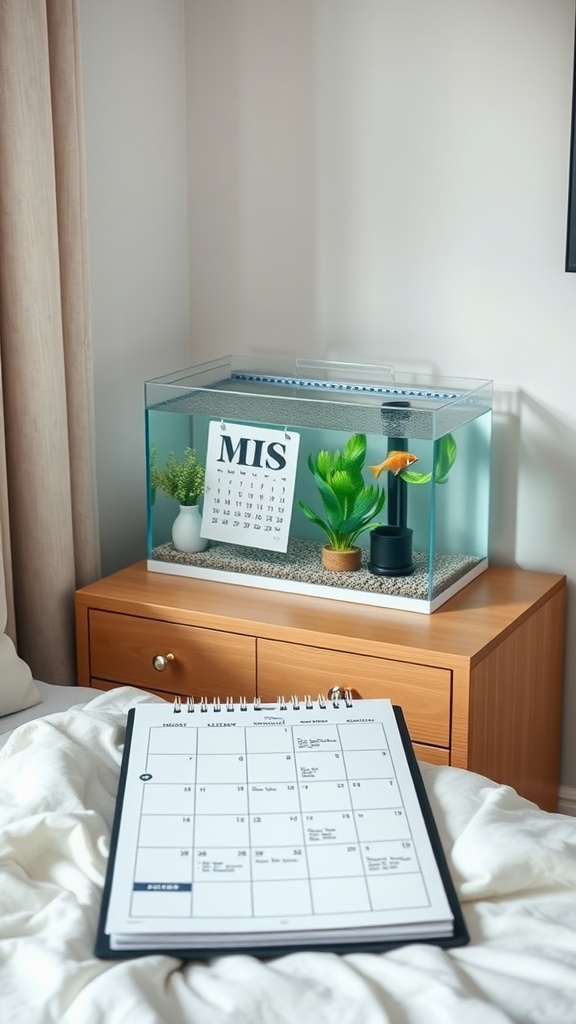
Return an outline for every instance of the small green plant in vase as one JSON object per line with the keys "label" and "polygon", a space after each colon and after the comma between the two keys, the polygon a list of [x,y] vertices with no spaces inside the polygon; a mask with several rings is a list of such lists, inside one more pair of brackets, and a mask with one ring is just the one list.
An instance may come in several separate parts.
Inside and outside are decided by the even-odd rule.
{"label": "small green plant in vase", "polygon": [[314,457],[309,455],[308,464],[323,503],[325,518],[321,517],[303,501],[299,501],[299,505],[305,516],[326,534],[329,543],[323,547],[322,560],[324,567],[339,570],[357,569],[360,565],[361,553],[355,542],[364,531],[378,525],[374,520],[385,504],[385,491],[374,485],[366,485],[362,475],[366,456],[366,436],[362,434],[353,434],[342,450],[322,450]]}
{"label": "small green plant in vase", "polygon": [[200,496],[204,493],[205,483],[205,470],[194,448],[187,447],[180,461],[172,450],[169,454],[162,469],[154,462],[151,469],[151,485],[154,490],[160,490],[183,506],[196,505]]}
{"label": "small green plant in vase", "polygon": [[182,458],[178,459],[173,451],[169,452],[163,467],[159,467],[154,459],[151,465],[150,480],[152,495],[159,490],[178,502],[180,510],[171,530],[174,547],[183,552],[196,552],[204,550],[208,545],[207,539],[200,537],[201,521],[198,502],[205,489],[205,468],[199,459],[195,449],[187,447]]}

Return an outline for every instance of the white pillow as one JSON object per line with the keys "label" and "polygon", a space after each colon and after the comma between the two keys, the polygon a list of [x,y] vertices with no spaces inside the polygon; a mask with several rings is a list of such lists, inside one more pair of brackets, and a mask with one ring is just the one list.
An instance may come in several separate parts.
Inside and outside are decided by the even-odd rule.
{"label": "white pillow", "polygon": [[27,708],[40,702],[41,698],[32,678],[32,674],[28,666],[17,654],[12,640],[5,632],[7,613],[3,570],[0,557],[0,716],[10,714]]}

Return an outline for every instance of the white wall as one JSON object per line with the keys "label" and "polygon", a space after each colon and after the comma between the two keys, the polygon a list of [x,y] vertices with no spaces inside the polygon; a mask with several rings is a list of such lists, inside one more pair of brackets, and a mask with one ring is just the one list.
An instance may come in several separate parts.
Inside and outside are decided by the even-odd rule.
{"label": "white wall", "polygon": [[[100,501],[105,572],[145,555],[142,383],[148,377],[228,351],[292,351],[327,357],[389,362],[438,374],[493,378],[496,390],[491,543],[492,561],[567,573],[570,580],[563,783],[576,788],[576,643],[574,511],[576,504],[576,375],[572,355],[576,326],[576,275],[564,273],[570,114],[575,0],[290,0],[80,0],[85,69]],[[186,265],[186,225],[189,237],[189,277]]]}
{"label": "white wall", "polygon": [[184,11],[184,0],[80,0],[86,136],[91,277],[92,323],[94,350],[97,474],[104,574],[146,557],[146,511],[144,415],[144,380],[191,364],[188,340],[188,279]]}
{"label": "white wall", "polygon": [[563,781],[576,787],[576,610],[574,606],[576,474],[576,373],[573,350],[576,334],[576,275],[564,273],[574,21],[574,0],[305,0],[187,0],[191,336],[194,359],[229,351],[280,350],[387,363],[433,373],[494,379],[496,392],[491,547],[492,561],[569,574],[570,594]]}

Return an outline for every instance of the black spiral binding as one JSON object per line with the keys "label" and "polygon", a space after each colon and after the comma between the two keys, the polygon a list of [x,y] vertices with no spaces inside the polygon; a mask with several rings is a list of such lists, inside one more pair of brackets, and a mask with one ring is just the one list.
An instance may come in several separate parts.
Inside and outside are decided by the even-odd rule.
{"label": "black spiral binding", "polygon": [[[188,714],[198,712],[202,714],[207,713],[209,709],[216,714],[223,712],[232,713],[236,711],[244,712],[250,707],[246,697],[240,697],[237,702],[231,696],[227,696],[224,703],[218,696],[213,698],[201,697],[196,703],[193,695],[183,698],[176,696],[173,703],[173,714],[181,714],[183,711]],[[278,696],[275,703],[263,702],[260,697],[255,697],[251,706],[255,712],[266,710],[288,710],[289,707],[297,712],[302,706],[307,710],[313,709],[314,701],[310,695],[305,695],[302,700],[294,694],[288,700],[283,696]],[[316,701],[319,708],[324,710],[329,703],[336,709],[343,703],[348,708],[353,706],[353,698],[350,690],[334,687],[330,690],[328,698],[322,694],[318,694]]]}

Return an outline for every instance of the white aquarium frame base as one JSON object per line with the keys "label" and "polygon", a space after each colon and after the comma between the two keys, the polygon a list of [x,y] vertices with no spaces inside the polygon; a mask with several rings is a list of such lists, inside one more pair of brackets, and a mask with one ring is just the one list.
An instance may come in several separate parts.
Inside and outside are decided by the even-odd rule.
{"label": "white aquarium frame base", "polygon": [[149,571],[170,575],[174,575],[225,583],[235,585],[297,594],[359,604],[390,608],[426,614],[431,614],[481,574],[488,568],[488,558],[480,561],[465,574],[431,600],[413,598],[313,584],[300,581],[281,579],[182,564],[152,559],[147,559],[147,567]]}

